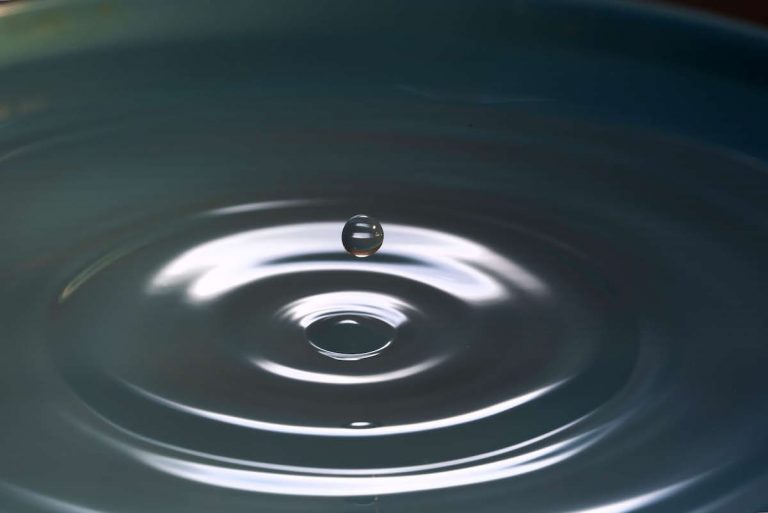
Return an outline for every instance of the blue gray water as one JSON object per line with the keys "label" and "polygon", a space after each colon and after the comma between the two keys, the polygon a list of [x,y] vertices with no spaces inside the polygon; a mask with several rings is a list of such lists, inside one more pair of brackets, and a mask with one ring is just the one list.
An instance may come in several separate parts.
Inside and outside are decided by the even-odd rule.
{"label": "blue gray water", "polygon": [[[163,513],[346,512],[412,513],[755,513],[768,509],[768,36],[754,29],[679,14],[599,2],[251,2],[41,1],[0,5],[0,511],[16,513]],[[387,235],[380,250],[366,259],[348,255],[340,242],[345,221],[359,212],[376,217]]]}

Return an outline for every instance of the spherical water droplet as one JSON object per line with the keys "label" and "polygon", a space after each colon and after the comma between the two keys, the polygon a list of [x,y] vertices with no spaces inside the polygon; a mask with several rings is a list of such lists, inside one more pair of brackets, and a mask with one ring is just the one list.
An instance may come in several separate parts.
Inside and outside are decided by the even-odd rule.
{"label": "spherical water droplet", "polygon": [[367,257],[375,253],[382,246],[384,235],[383,230],[379,222],[375,219],[366,215],[355,215],[346,222],[342,232],[342,239],[343,245],[347,252],[356,257]]}
{"label": "spherical water droplet", "polygon": [[386,322],[372,317],[350,314],[341,314],[318,319],[308,326],[305,332],[309,343],[325,356],[340,360],[358,360],[375,356],[391,344],[395,333],[395,328]]}

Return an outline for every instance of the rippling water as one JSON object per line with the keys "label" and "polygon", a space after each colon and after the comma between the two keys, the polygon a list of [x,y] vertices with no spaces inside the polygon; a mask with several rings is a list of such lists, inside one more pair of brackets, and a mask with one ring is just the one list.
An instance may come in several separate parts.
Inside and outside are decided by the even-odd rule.
{"label": "rippling water", "polygon": [[[16,4],[0,14],[0,241],[0,510],[15,512],[287,512],[756,513],[768,507],[768,176],[767,172],[768,43],[765,35],[699,20],[590,2],[389,5],[233,2],[217,11],[193,1],[181,18],[168,6],[82,2]],[[386,236],[380,251],[362,260],[345,252],[340,235],[347,219],[362,212],[379,220]]]}

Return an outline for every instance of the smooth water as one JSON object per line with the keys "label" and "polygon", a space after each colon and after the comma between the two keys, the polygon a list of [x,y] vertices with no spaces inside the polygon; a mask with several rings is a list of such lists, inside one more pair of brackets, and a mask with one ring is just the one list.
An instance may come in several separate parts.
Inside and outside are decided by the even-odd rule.
{"label": "smooth water", "polygon": [[[0,510],[21,513],[457,512],[501,513],[756,513],[768,507],[768,145],[768,40],[765,35],[670,15],[597,3],[391,3],[233,2],[213,8],[200,1],[185,4],[186,13],[147,2],[80,2],[18,4],[0,14],[0,244]],[[387,234],[381,249],[364,259],[346,253],[339,237],[348,218],[358,212],[375,214]],[[50,43],[37,48],[27,33]]]}

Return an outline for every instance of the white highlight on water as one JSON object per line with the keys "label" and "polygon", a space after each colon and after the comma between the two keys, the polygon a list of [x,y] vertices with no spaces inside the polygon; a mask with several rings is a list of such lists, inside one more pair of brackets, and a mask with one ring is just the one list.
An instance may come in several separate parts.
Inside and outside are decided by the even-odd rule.
{"label": "white highlight on water", "polygon": [[[547,287],[537,277],[509,259],[495,253],[490,249],[466,238],[431,229],[397,224],[388,225],[388,242],[384,254],[397,260],[362,261],[349,259],[345,253],[339,255],[338,232],[339,222],[300,223],[252,230],[218,238],[184,252],[159,271],[149,283],[149,292],[159,293],[172,287],[185,286],[187,300],[193,303],[208,302],[248,284],[280,275],[306,272],[347,271],[386,274],[415,281],[442,291],[466,302],[474,304],[503,301],[514,295],[515,289],[538,295],[547,294]],[[313,257],[338,254],[338,260],[318,259]]]}

